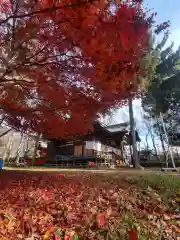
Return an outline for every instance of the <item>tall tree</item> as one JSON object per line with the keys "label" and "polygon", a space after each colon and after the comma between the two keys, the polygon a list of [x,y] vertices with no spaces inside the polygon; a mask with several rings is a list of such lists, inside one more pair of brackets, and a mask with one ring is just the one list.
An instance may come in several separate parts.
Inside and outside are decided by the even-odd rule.
{"label": "tall tree", "polygon": [[[180,90],[179,92],[180,86],[180,73],[178,69],[171,77],[167,78],[165,82],[162,83],[161,88],[162,93],[163,91],[164,97],[164,102],[166,103],[167,109],[165,113],[164,114],[164,122],[167,132],[169,139],[170,144],[175,145],[180,145],[179,139],[180,127],[180,122],[179,113],[180,107],[179,109],[180,103]],[[164,138],[164,133],[162,124],[160,122],[159,127],[160,128],[162,133],[162,137]],[[155,128],[157,128],[157,125],[155,125]]]}
{"label": "tall tree", "polygon": [[[37,132],[49,137],[57,137],[86,132],[93,120],[97,118],[97,113],[103,113],[110,108],[122,105],[128,97],[130,92],[134,94],[137,89],[137,76],[141,74],[140,60],[147,46],[148,30],[152,25],[153,16],[147,17],[139,0],[127,1],[116,3],[109,1],[82,0],[74,1],[52,1],[48,0],[30,1],[17,0],[13,1],[3,0],[0,7],[0,49],[1,53],[0,60],[1,65],[0,74],[0,85],[1,95],[0,104],[1,114],[12,127],[23,131],[30,130]],[[115,12],[111,11],[111,4],[115,4]]]}
{"label": "tall tree", "polygon": [[[178,79],[179,71],[177,67],[180,57],[180,48],[173,52],[173,44],[167,47],[165,47],[167,41],[169,36],[169,32],[166,32],[161,42],[159,43],[152,49],[152,54],[154,50],[156,53],[156,64],[149,86],[142,99],[142,104],[146,112],[153,118],[155,123],[154,125],[155,129],[160,137],[162,145],[163,150],[166,158],[164,140],[169,141],[167,140],[166,127],[168,126],[168,122],[163,120],[163,114],[167,118],[171,109],[175,107],[174,103],[180,101],[180,95],[176,93],[180,83]],[[166,161],[168,165],[168,161],[166,160]],[[172,160],[173,162],[173,157]]]}

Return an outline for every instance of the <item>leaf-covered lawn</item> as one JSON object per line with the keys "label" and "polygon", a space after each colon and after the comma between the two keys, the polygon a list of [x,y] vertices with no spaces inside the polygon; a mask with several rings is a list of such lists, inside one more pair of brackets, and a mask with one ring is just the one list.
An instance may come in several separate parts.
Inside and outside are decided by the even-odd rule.
{"label": "leaf-covered lawn", "polygon": [[[140,178],[136,176],[126,179],[119,174],[112,174],[74,173],[57,173],[2,171],[0,177],[0,239],[10,239],[14,240],[25,239],[56,239],[54,233],[63,230],[64,239],[69,240],[73,239],[74,231],[78,235],[74,239],[92,240],[105,239],[113,240],[120,239],[129,239],[133,240],[138,239],[176,239],[180,238],[180,201],[179,203],[180,192],[179,181],[178,177],[174,177],[175,187],[167,181],[158,176],[151,176]],[[163,189],[167,187],[168,193],[172,187],[172,194],[168,194],[169,201],[165,201]]]}

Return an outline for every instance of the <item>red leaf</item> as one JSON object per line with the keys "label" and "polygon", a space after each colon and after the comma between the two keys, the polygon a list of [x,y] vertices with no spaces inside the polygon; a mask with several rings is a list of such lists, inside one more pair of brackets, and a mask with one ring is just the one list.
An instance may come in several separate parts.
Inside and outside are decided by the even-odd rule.
{"label": "red leaf", "polygon": [[137,233],[136,229],[131,229],[129,232],[129,240],[137,240]]}
{"label": "red leaf", "polygon": [[98,213],[97,216],[97,220],[96,218],[98,225],[98,226],[102,227],[106,224],[107,218],[105,213]]}

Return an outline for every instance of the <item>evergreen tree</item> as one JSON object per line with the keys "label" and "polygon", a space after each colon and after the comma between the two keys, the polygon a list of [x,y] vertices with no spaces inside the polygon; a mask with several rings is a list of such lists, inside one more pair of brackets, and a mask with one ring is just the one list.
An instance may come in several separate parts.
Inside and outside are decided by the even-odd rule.
{"label": "evergreen tree", "polygon": [[[152,46],[151,57],[152,68],[151,70],[152,74],[148,82],[149,84],[146,91],[142,96],[142,105],[146,113],[155,120],[154,125],[155,130],[163,139],[164,135],[162,124],[159,120],[160,113],[163,113],[165,125],[168,133],[168,135],[172,135],[172,131],[179,128],[180,124],[179,114],[178,114],[180,107],[180,70],[179,66],[180,60],[180,47],[175,51],[173,51],[173,42],[169,47],[165,47],[169,36],[169,32],[166,32],[161,42],[157,44],[154,48]],[[170,138],[170,143],[173,143],[172,138]],[[177,140],[177,137],[173,138]]]}

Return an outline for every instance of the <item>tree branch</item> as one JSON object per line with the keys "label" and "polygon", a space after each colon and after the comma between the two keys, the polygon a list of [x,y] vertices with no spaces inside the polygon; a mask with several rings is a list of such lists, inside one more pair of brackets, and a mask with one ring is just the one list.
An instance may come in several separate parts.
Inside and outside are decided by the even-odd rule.
{"label": "tree branch", "polygon": [[12,129],[13,128],[9,129],[0,135],[0,138],[4,136],[9,133]]}
{"label": "tree branch", "polygon": [[40,10],[32,12],[26,14],[16,15],[12,15],[8,17],[4,20],[0,21],[0,27],[3,23],[4,24],[10,20],[11,19],[19,19],[27,17],[33,17],[39,14],[42,14],[50,12],[54,12],[60,9],[70,8],[73,7],[77,7],[75,6],[86,4],[91,3],[96,0],[89,0],[87,1],[81,2],[69,4],[62,6],[55,7],[55,6],[51,8],[47,8]]}

